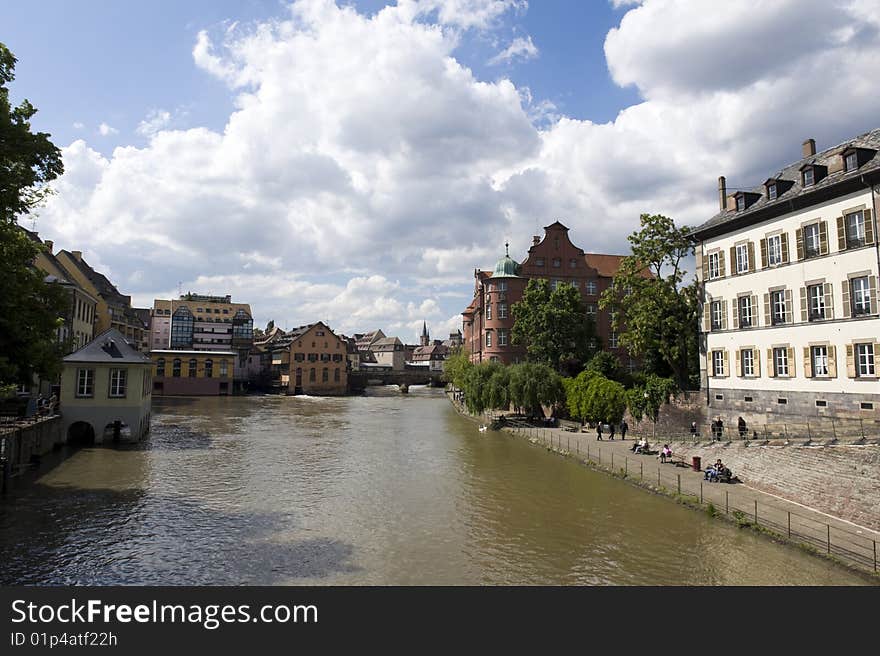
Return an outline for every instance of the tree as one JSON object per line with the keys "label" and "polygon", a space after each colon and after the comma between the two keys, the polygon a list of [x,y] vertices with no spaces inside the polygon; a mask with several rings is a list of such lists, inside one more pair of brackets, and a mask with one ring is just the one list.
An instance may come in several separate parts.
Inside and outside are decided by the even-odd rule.
{"label": "tree", "polygon": [[613,380],[625,385],[631,384],[630,377],[624,370],[618,357],[608,351],[600,351],[593,356],[587,364],[585,370],[590,371],[594,371],[611,380]]}
{"label": "tree", "polygon": [[17,224],[18,217],[27,214],[49,194],[47,183],[64,172],[60,150],[51,143],[48,134],[31,132],[30,120],[37,110],[25,99],[16,108],[10,105],[8,84],[14,79],[15,58],[5,45],[0,42],[0,387],[29,382],[33,374],[48,378],[55,378],[60,370],[61,350],[56,338],[61,317],[67,312],[70,299],[61,287],[44,283],[43,275],[32,266],[41,246],[31,240]]}
{"label": "tree", "polygon": [[678,389],[675,381],[670,378],[664,378],[651,374],[646,377],[643,385],[636,386],[627,391],[627,403],[631,415],[639,422],[646,414],[652,421],[655,430],[660,407],[669,401]]}
{"label": "tree", "polygon": [[627,237],[632,246],[632,255],[623,259],[613,285],[604,292],[600,300],[600,307],[611,311],[613,328],[619,333],[621,345],[634,355],[642,358],[647,372],[672,376],[679,387],[686,388],[693,384],[692,377],[699,375],[698,325],[699,297],[696,280],[685,286],[683,263],[694,252],[689,227],[676,228],[673,219],[660,215],[641,214],[641,229]]}
{"label": "tree", "polygon": [[520,363],[509,367],[510,373],[509,377],[510,401],[518,411],[526,410],[528,414],[544,413],[540,407],[554,405],[564,400],[565,394],[561,377],[552,368],[545,364],[533,363]]}
{"label": "tree", "polygon": [[579,371],[585,362],[589,360],[595,350],[594,341],[595,332],[593,322],[586,316],[586,310],[580,294],[574,286],[562,285],[551,291],[548,280],[531,278],[524,292],[522,300],[512,306],[514,321],[512,332],[513,343],[526,346],[528,356],[531,361],[545,364],[560,372]]}
{"label": "tree", "polygon": [[467,372],[474,366],[471,362],[469,356],[465,351],[463,347],[458,347],[451,352],[443,364],[443,381],[458,389],[464,389]]}
{"label": "tree", "polygon": [[493,401],[500,401],[500,395],[493,397],[491,381],[493,377],[504,366],[497,362],[484,362],[469,368],[464,375],[463,383],[461,387],[464,393],[465,404],[469,412],[476,414],[482,413],[486,409],[493,408]]}
{"label": "tree", "polygon": [[604,422],[619,423],[622,419],[627,407],[627,392],[620,383],[608,379],[595,371],[585,370],[576,377],[563,380],[566,390],[566,403],[571,416],[582,421],[588,421],[592,423]]}

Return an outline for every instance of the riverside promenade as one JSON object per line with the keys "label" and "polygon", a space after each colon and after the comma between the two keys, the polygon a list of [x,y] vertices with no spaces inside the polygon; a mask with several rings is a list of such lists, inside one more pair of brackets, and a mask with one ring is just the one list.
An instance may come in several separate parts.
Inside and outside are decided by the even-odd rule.
{"label": "riverside promenade", "polygon": [[504,430],[565,456],[574,458],[586,465],[658,493],[674,497],[680,502],[767,534],[776,539],[796,544],[816,554],[831,558],[860,571],[878,575],[880,532],[793,501],[756,489],[748,484],[748,472],[732,471],[744,482],[727,484],[706,482],[702,471],[693,470],[691,459],[683,461],[675,455],[672,462],[662,463],[656,455],[632,454],[634,439],[597,440],[595,433],[572,432],[563,428],[547,428],[535,427],[513,420]]}

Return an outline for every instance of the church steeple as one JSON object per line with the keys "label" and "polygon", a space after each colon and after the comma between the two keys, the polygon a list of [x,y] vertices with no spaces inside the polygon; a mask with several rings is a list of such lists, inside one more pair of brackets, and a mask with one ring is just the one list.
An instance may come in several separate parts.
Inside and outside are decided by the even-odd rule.
{"label": "church steeple", "polygon": [[426,325],[426,322],[423,321],[423,329],[422,334],[420,340],[420,346],[429,346],[429,336]]}

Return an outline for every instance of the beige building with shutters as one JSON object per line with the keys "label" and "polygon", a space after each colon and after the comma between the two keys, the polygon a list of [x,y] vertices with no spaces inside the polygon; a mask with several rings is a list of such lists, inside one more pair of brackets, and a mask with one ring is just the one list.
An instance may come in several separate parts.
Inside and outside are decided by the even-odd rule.
{"label": "beige building with shutters", "polygon": [[813,140],[803,143],[802,157],[754,189],[728,194],[724,177],[719,179],[719,213],[695,230],[698,276],[703,285],[702,370],[710,416],[742,415],[752,422],[778,415],[880,418],[880,317],[878,313],[878,277],[880,270],[876,217],[880,186],[880,128],[817,154]]}

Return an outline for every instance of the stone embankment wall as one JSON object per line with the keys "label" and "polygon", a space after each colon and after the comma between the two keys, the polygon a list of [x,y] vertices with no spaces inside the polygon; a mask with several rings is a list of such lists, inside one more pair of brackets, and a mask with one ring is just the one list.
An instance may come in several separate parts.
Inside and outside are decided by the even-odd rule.
{"label": "stone embankment wall", "polygon": [[61,428],[61,416],[53,416],[33,423],[9,428],[4,430],[0,437],[0,451],[2,451],[2,466],[0,466],[0,491],[5,491],[9,483],[9,479],[33,462],[44,456],[63,443],[63,438]]}
{"label": "stone embankment wall", "polygon": [[[698,426],[706,426],[706,412],[705,395],[698,391],[680,393],[671,403],[661,406],[656,427],[656,434],[685,434],[692,422],[696,421]],[[649,418],[645,418],[640,422],[636,421],[627,411],[625,418],[632,432],[651,435],[654,428],[653,423]]]}
{"label": "stone embankment wall", "polygon": [[785,445],[771,440],[766,446],[761,442],[733,442],[725,446],[723,442],[706,446],[683,443],[672,443],[674,452],[688,460],[693,456],[701,456],[703,468],[720,458],[744,483],[761,491],[776,495],[875,530],[880,530],[880,445],[837,444],[828,446]]}

